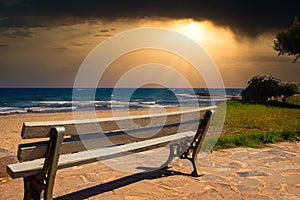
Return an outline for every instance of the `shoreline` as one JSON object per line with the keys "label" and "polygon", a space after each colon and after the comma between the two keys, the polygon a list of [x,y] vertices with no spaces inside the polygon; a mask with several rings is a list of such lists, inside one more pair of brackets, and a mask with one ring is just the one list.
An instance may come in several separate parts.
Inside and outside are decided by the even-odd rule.
{"label": "shoreline", "polygon": [[[34,111],[18,112],[14,112],[10,113],[0,114],[0,118],[3,117],[15,116],[24,115],[32,115],[30,114],[37,115],[49,115],[54,114],[52,115],[59,114],[67,114],[67,115],[71,113],[88,113],[94,111],[98,114],[105,114],[113,112],[111,111],[118,113],[124,113],[128,110],[124,109],[112,109],[114,110],[108,109],[97,109],[99,110],[95,110],[89,111],[90,110],[82,111],[71,111],[73,110],[67,111]],[[134,108],[130,108],[129,110],[134,113],[137,111],[145,112],[143,111],[145,110],[160,110],[161,108],[165,109],[169,112],[172,112],[168,110],[178,109],[180,108],[179,104],[178,106],[173,105],[175,106],[169,106],[165,107],[161,106],[162,107],[156,106],[158,107],[152,107]],[[194,107],[181,107],[184,109],[188,108],[192,109]]]}
{"label": "shoreline", "polygon": [[[33,113],[37,112],[41,113],[64,112],[80,111],[94,109],[100,110],[121,109],[125,109],[128,107],[131,109],[135,109],[151,107],[159,107],[190,106],[194,106],[196,102],[201,106],[209,106],[215,103],[217,104],[224,101],[232,98],[241,93],[242,88],[224,88],[226,91],[226,95],[217,88],[194,88],[193,90],[190,88],[118,88],[116,94],[114,88],[97,88],[95,92],[85,88],[80,94],[80,98],[73,97],[73,88],[27,88],[23,89],[19,88],[7,89],[0,88],[0,115],[20,114],[27,113]],[[211,95],[207,95],[210,91]],[[129,94],[131,94],[129,99]]]}

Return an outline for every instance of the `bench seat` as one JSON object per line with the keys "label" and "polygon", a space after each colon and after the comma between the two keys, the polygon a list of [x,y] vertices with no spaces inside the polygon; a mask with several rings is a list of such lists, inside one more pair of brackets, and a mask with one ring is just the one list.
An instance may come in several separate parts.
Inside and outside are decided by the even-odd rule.
{"label": "bench seat", "polygon": [[[70,154],[65,154],[60,156],[58,164],[58,169],[61,169],[83,164],[91,163],[92,162],[104,160],[112,157],[121,156],[125,152],[136,150],[141,150],[142,152],[144,148],[149,147],[147,150],[153,146],[157,146],[162,145],[171,141],[176,141],[193,137],[196,134],[192,131],[188,131],[190,132],[177,133],[176,136],[172,135],[167,136],[128,144],[123,145],[97,149]],[[36,160],[19,163],[8,165],[7,171],[12,178],[17,178],[35,175],[39,174],[42,172],[44,161],[46,159],[36,159]]]}

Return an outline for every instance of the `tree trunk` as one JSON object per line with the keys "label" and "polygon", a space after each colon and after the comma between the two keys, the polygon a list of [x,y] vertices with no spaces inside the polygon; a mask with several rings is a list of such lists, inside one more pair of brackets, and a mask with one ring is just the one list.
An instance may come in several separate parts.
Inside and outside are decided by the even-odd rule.
{"label": "tree trunk", "polygon": [[282,100],[284,104],[285,102],[286,104],[286,98],[288,97],[284,95]]}

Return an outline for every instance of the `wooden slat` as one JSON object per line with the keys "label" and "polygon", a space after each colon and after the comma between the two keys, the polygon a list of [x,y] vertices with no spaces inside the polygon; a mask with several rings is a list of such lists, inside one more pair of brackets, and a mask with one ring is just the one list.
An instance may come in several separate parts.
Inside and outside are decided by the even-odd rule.
{"label": "wooden slat", "polygon": [[[80,120],[53,121],[39,122],[24,122],[21,135],[23,139],[36,138],[40,138],[49,137],[49,132],[51,127],[58,126],[64,126],[65,130],[66,130],[65,135],[68,136],[74,136],[79,135],[76,128],[79,128],[85,132],[79,134],[103,133],[108,131],[119,130],[117,123],[121,125],[123,129],[131,129],[136,128],[136,124],[140,124],[142,125],[150,121],[157,123],[156,125],[176,122],[181,121],[181,118],[191,120],[190,116],[191,117],[196,116],[198,112],[200,112],[208,110],[212,110],[218,108],[216,106],[212,106],[208,107],[201,107],[196,109],[173,112],[158,114],[145,115],[135,116],[127,116],[107,118],[86,119]],[[99,129],[99,124],[102,130],[101,132]],[[133,119],[135,123],[131,123]],[[167,117],[166,122],[164,119]]]}
{"label": "wooden slat", "polygon": [[[60,156],[58,166],[59,169],[70,167],[78,165],[83,164],[94,162],[118,156],[120,156],[125,152],[141,149],[145,149],[147,147],[151,148],[151,146],[156,146],[160,144],[164,144],[171,141],[181,140],[185,139],[190,138],[196,134],[192,131],[187,131],[189,132],[184,132],[173,135],[157,138],[147,140],[128,144],[119,146],[109,147],[87,151],[84,151],[72,154],[67,154]],[[44,159],[36,159],[36,160],[20,163],[12,164],[7,166],[7,171],[10,176],[14,178],[25,177],[41,173],[43,167]]]}
{"label": "wooden slat", "polygon": [[[199,120],[194,120],[182,123],[176,123],[143,128],[123,131],[119,131],[111,132],[103,134],[94,134],[81,136],[77,136],[70,138],[66,138],[60,148],[59,154],[68,154],[77,152],[84,151],[88,148],[89,150],[108,146],[112,144],[116,145],[125,144],[133,142],[141,141],[152,138],[161,137],[177,133],[180,124],[180,132],[191,131],[196,131],[198,124]],[[29,161],[31,160],[45,157],[48,141],[38,142],[23,144],[19,145],[18,152],[17,156],[20,162]]]}

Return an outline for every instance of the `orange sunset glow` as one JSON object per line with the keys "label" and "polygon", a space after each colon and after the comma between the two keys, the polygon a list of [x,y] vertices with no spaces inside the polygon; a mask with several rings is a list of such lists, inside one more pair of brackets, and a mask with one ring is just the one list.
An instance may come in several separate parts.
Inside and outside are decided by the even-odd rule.
{"label": "orange sunset glow", "polygon": [[[275,76],[285,81],[294,81],[299,82],[300,67],[298,62],[292,64],[290,57],[278,57],[273,48],[273,43],[277,28],[272,28],[257,32],[252,28],[259,25],[244,26],[244,24],[235,26],[228,22],[228,24],[215,20],[187,17],[149,16],[138,18],[132,16],[125,17],[88,17],[84,18],[74,17],[47,18],[42,25],[36,25],[44,18],[31,16],[28,25],[18,26],[13,25],[1,28],[0,56],[1,64],[0,83],[1,87],[72,87],[78,69],[83,61],[94,48],[102,42],[121,32],[137,28],[154,27],[164,28],[176,31],[192,39],[204,49],[216,64],[224,81],[225,87],[237,87],[242,88],[246,86],[248,80],[256,74],[265,74]],[[196,82],[193,77],[192,84],[196,87],[205,87],[201,81]],[[110,84],[106,76],[105,86],[113,86],[113,80]],[[111,73],[112,79],[117,76]],[[186,67],[181,65],[181,71]],[[132,59],[132,63],[139,62]],[[181,60],[176,65],[182,64]],[[193,74],[192,69],[188,73]]]}

